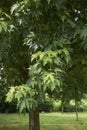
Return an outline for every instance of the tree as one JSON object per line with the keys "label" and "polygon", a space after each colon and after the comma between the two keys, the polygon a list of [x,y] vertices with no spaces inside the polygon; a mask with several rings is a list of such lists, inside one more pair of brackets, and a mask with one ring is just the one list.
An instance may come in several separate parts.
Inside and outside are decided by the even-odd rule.
{"label": "tree", "polygon": [[[11,58],[11,63],[9,64],[5,64],[6,66],[6,70],[10,70],[8,69],[11,68],[10,74],[9,75],[12,82],[11,74],[15,71],[17,75],[17,69],[19,73],[19,78],[16,78],[16,74],[15,77],[16,83],[14,82],[10,84],[18,86],[20,83],[22,84],[28,81],[28,78],[25,78],[24,81],[19,82],[17,79],[20,79],[20,76],[24,77],[25,74],[21,74],[20,68],[24,66],[26,72],[29,68],[29,85],[28,85],[31,89],[31,94],[35,89],[35,94],[33,97],[34,100],[36,100],[37,107],[32,105],[29,106],[33,106],[26,109],[29,109],[30,121],[30,130],[38,130],[40,129],[39,124],[39,120],[38,105],[39,99],[45,100],[39,96],[41,96],[45,97],[44,93],[48,93],[49,91],[53,91],[56,87],[60,87],[62,83],[63,68],[65,68],[65,65],[62,65],[69,62],[70,56],[69,51],[71,42],[68,38],[68,32],[67,27],[69,26],[72,28],[71,24],[69,23],[70,19],[65,10],[65,12],[62,10],[64,9],[66,10],[65,6],[65,2],[63,5],[63,0],[61,3],[56,1],[57,2],[51,1],[53,2],[43,1],[34,1],[28,0],[30,1],[24,1],[17,3],[11,7],[11,12],[13,19],[14,20],[10,22],[9,35],[7,40],[9,40],[9,46],[7,52],[8,50],[8,54],[7,56]],[[24,101],[20,109],[24,110],[23,107],[28,107],[25,105],[26,100],[23,100],[24,97],[20,100],[21,96],[18,100],[18,104],[20,104],[19,102]],[[26,61],[27,59],[29,67],[27,66],[25,68],[25,65],[21,66],[22,60],[20,60],[21,56],[24,61]],[[32,54],[33,54],[34,61],[30,61]],[[55,17],[53,21],[51,20]],[[56,12],[60,12],[59,14]],[[17,47],[15,46],[19,46],[19,48]],[[30,102],[28,101],[28,103],[32,103]],[[24,56],[25,58],[22,57]],[[5,70],[5,65],[4,68]]]}
{"label": "tree", "polygon": [[[9,86],[19,86],[17,87],[12,87],[11,91],[8,93],[8,97],[7,100],[10,101],[14,98],[17,100],[20,111],[24,110],[25,112],[26,107],[29,111],[30,119],[30,130],[38,130],[40,129],[39,124],[39,120],[38,105],[39,99],[43,99],[44,102],[45,94],[47,93],[52,95],[56,90],[59,91],[62,89],[64,72],[67,70],[65,69],[71,66],[68,64],[70,60],[70,48],[71,48],[77,43],[78,45],[78,41],[81,31],[81,29],[78,34],[78,28],[79,28],[84,25],[86,20],[83,12],[86,12],[85,2],[84,0],[83,4],[81,0],[77,1],[59,0],[22,0],[22,1],[15,3],[11,8],[11,18],[8,22],[8,30],[6,34],[4,34],[4,38],[2,43],[4,43],[5,47],[4,51],[2,51],[1,62],[2,64],[3,62],[3,72],[5,73],[5,77],[6,81]],[[28,87],[22,85],[22,84],[26,84],[26,82]],[[20,96],[18,96],[18,93],[20,93]],[[29,70],[29,75],[28,73]]]}
{"label": "tree", "polygon": [[67,85],[67,87],[71,88],[71,89],[68,94],[68,96],[70,97],[70,101],[72,98],[75,102],[76,119],[78,122],[78,107],[80,102],[81,104],[81,100],[85,97],[83,96],[87,93],[87,89],[86,87],[87,83],[85,79],[86,78],[86,74],[87,70],[86,66],[83,65],[83,61],[85,58],[85,52],[83,52],[83,49],[78,49],[78,53],[76,54],[75,52],[75,55],[73,55],[74,63],[73,61],[71,69],[66,70],[68,71],[68,72],[65,79],[67,80],[65,81]]}

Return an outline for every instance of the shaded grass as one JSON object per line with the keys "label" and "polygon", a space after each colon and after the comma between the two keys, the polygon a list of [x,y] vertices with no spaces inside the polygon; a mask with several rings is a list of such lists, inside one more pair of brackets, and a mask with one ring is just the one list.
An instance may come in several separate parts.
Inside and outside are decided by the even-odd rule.
{"label": "shaded grass", "polygon": [[[57,113],[42,113],[41,112],[40,117],[41,130],[87,130],[87,113],[79,113],[79,120],[77,123],[75,117],[75,113],[63,113],[65,114]],[[24,115],[16,114],[0,114],[0,130],[28,130],[28,115],[27,113],[24,117]]]}

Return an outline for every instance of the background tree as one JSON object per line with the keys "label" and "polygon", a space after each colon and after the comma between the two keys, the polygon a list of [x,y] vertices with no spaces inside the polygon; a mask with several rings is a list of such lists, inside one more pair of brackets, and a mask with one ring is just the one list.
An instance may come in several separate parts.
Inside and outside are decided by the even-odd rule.
{"label": "background tree", "polygon": [[[72,59],[73,59],[75,60],[71,60],[75,62],[72,62],[72,66],[69,70],[68,68],[68,72],[66,78],[67,78],[66,81],[68,83],[66,83],[69,88],[71,88],[71,91],[69,91],[70,95],[69,93],[70,98],[75,100],[76,116],[76,120],[78,120],[78,112],[77,114],[78,110],[79,104],[84,97],[84,96],[87,92],[87,88],[86,85],[87,83],[85,79],[86,77],[86,73],[87,69],[85,65],[83,65],[83,62],[85,58],[85,54],[86,55],[84,51],[83,53],[83,49],[79,48],[81,49],[78,49],[78,53],[76,55],[76,52],[74,56],[74,53]],[[75,50],[74,51],[75,53]]]}

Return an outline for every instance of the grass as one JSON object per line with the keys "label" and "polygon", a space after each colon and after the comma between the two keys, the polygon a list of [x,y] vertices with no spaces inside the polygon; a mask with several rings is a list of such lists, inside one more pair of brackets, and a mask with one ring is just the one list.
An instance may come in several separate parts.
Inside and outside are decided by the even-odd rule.
{"label": "grass", "polygon": [[[59,113],[42,113],[41,112],[40,117],[41,130],[87,130],[87,113],[79,113],[79,120],[80,121],[76,122],[75,117],[75,113],[65,113],[63,114]],[[28,115],[27,113],[24,117],[24,115],[16,114],[0,114],[0,130],[28,130]]]}

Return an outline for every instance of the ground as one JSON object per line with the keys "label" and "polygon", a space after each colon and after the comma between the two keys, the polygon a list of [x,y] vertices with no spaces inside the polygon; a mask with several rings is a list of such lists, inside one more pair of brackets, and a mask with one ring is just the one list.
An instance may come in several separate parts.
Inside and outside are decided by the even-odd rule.
{"label": "ground", "polygon": [[[75,113],[63,113],[65,114],[59,113],[42,113],[40,114],[40,118],[41,130],[87,130],[87,114],[86,112],[84,113],[79,113],[79,120],[77,123],[75,117]],[[28,114],[24,115],[16,114],[0,114],[0,130],[28,130]]]}

